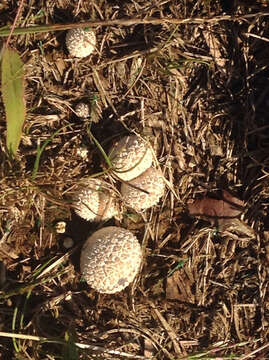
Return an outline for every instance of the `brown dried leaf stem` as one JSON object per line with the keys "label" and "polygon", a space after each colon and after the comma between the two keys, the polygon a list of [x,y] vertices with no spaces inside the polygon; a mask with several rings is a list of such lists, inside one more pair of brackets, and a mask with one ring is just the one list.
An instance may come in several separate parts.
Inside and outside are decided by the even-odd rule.
{"label": "brown dried leaf stem", "polygon": [[[89,21],[80,23],[60,24],[37,26],[32,26],[19,28],[15,28],[12,35],[35,33],[47,32],[52,31],[61,31],[74,28],[96,27],[99,26],[130,26],[140,24],[150,24],[154,25],[171,24],[177,25],[189,23],[198,24],[212,23],[216,23],[222,21],[243,21],[249,19],[257,18],[267,16],[269,16],[269,13],[265,12],[257,12],[259,13],[248,14],[241,16],[235,16],[227,15],[211,17],[199,18],[187,18],[183,19],[173,18],[152,18],[150,17],[142,19],[140,18],[127,18],[108,20]],[[2,29],[0,32],[0,37],[10,36],[10,29]]]}

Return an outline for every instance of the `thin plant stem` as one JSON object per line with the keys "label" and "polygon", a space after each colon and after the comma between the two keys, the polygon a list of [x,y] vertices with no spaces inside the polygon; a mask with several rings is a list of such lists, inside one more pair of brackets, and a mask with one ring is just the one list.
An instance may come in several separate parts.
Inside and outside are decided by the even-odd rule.
{"label": "thin plant stem", "polygon": [[[241,16],[224,15],[220,16],[200,18],[197,17],[191,18],[180,19],[176,18],[143,18],[145,19],[137,18],[127,18],[108,20],[96,20],[78,23],[60,24],[51,24],[47,25],[35,26],[23,27],[15,28],[12,35],[39,33],[53,31],[61,31],[76,28],[81,28],[103,26],[131,26],[139,24],[150,24],[154,25],[169,24],[173,24],[178,25],[190,23],[195,24],[213,23],[217,23],[221,21],[233,21],[231,22],[242,21],[248,19],[263,17],[269,16],[269,12],[257,12],[259,13],[248,14]],[[10,35],[10,29],[2,29],[0,32],[0,37],[5,37]]]}

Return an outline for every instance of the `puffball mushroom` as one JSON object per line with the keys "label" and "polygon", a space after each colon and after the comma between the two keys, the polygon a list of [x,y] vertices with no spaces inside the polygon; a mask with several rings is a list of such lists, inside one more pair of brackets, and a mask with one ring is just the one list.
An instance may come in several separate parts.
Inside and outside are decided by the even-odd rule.
{"label": "puffball mushroom", "polygon": [[120,291],[127,287],[134,279],[139,270],[142,259],[142,252],[141,247],[137,239],[130,231],[123,228],[112,226],[102,228],[94,233],[88,238],[83,247],[81,252],[80,265],[81,271],[86,282],[94,289],[101,293],[112,294]]}
{"label": "puffball mushroom", "polygon": [[88,118],[90,115],[90,110],[89,105],[83,102],[81,102],[77,104],[75,108],[75,112],[77,116],[83,119]]}
{"label": "puffball mushroom", "polygon": [[94,221],[107,220],[118,214],[118,210],[117,205],[115,198],[109,191],[105,186],[105,184],[100,179],[91,178],[82,183],[75,192],[73,196],[73,204],[75,208],[75,212],[82,218],[88,221]]}
{"label": "puffball mushroom", "polygon": [[122,183],[121,188],[121,192],[124,204],[137,211],[143,210],[149,208],[154,205],[158,203],[159,199],[163,196],[165,188],[165,183],[161,171],[153,167],[151,167],[139,176],[128,183]]}
{"label": "puffball mushroom", "polygon": [[109,155],[111,162],[113,166],[113,171],[120,179],[125,181],[129,181],[135,178],[140,175],[152,165],[153,158],[151,149],[145,141],[141,138],[135,135],[131,135],[123,137],[120,141],[116,142],[110,151]]}
{"label": "puffball mushroom", "polygon": [[67,32],[66,37],[66,46],[71,56],[81,58],[89,56],[94,50],[95,49],[96,41],[96,37],[94,31],[90,30],[86,31],[84,29],[78,28],[76,29],[72,29]]}

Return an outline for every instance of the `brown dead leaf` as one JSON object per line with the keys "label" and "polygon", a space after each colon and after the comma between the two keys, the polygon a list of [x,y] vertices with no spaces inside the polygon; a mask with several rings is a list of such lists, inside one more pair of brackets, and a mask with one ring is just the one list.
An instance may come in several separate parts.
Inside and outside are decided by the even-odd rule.
{"label": "brown dead leaf", "polygon": [[188,209],[191,216],[199,216],[207,218],[211,221],[218,220],[218,223],[226,223],[230,221],[230,219],[234,218],[238,216],[242,213],[244,203],[240,200],[229,193],[223,189],[222,195],[222,199],[219,200],[214,198],[206,197],[200,200],[196,200],[192,203],[188,203]]}
{"label": "brown dead leaf", "polygon": [[179,300],[183,302],[195,303],[195,297],[192,291],[192,287],[194,283],[195,282],[193,273],[192,273],[191,269],[190,269],[186,267],[178,270],[173,273],[172,275],[167,278],[166,291],[166,299],[173,300]]}

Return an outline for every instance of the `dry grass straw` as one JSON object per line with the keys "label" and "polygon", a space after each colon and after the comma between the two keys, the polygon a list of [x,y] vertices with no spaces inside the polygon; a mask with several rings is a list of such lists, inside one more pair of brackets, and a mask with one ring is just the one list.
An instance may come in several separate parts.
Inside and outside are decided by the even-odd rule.
{"label": "dry grass straw", "polygon": [[[46,32],[12,37],[9,43],[21,53],[26,71],[28,117],[18,159],[11,164],[5,152],[3,135],[0,140],[0,257],[7,269],[7,283],[2,291],[7,292],[20,283],[25,288],[36,268],[54,256],[61,262],[67,258],[68,272],[45,283],[40,282],[33,288],[21,330],[15,323],[15,331],[30,337],[64,339],[66,331],[74,331],[77,343],[96,345],[101,350],[103,358],[121,358],[112,350],[143,358],[170,359],[221,358],[248,359],[265,358],[268,348],[268,240],[268,114],[268,5],[262,1],[225,7],[224,1],[126,1],[122,2],[100,1],[33,1],[25,6],[19,23],[22,28],[46,24],[60,24],[59,29],[85,25],[90,18],[96,29],[98,44],[95,54],[91,58],[77,60],[69,57],[64,45],[64,32]],[[88,128],[107,153],[113,140],[130,132],[137,132],[151,143],[163,174],[170,185],[159,205],[142,214],[137,214],[128,208],[121,219],[109,223],[131,229],[141,241],[145,253],[142,273],[131,288],[113,296],[97,294],[80,281],[79,264],[79,248],[90,232],[94,231],[101,224],[87,224],[73,215],[67,195],[78,181],[103,171],[100,165],[102,158],[96,144],[88,135]],[[214,196],[223,188],[234,193],[246,203],[243,218],[220,228],[200,219],[191,219],[187,213],[187,202],[210,194]],[[52,359],[62,354],[63,345],[23,341],[20,352],[27,358],[41,359],[44,353]],[[0,325],[2,332],[11,333],[12,309],[23,300],[24,293],[0,299]],[[63,236],[55,233],[54,226],[59,219],[67,222],[67,236],[71,236],[78,248],[68,257],[62,245]],[[90,102],[94,99],[95,105],[91,119],[85,122],[75,116],[74,107],[81,100]],[[11,1],[0,4],[0,26],[13,21],[16,13]],[[58,131],[42,152],[36,178],[32,177],[38,147],[42,145]],[[14,353],[11,342],[3,337],[0,347],[2,353]],[[4,111],[0,103],[0,132],[5,133]],[[104,180],[111,187],[111,180],[104,176]],[[88,151],[86,157],[81,156],[83,149]]]}
{"label": "dry grass straw", "polygon": [[[47,32],[52,31],[60,31],[77,28],[95,27],[104,26],[125,26],[129,27],[129,26],[141,24],[146,25],[148,24],[153,25],[162,25],[169,24],[176,25],[193,24],[216,23],[222,21],[230,21],[234,22],[256,18],[263,16],[268,16],[269,13],[265,12],[260,12],[252,14],[246,14],[243,16],[234,16],[226,15],[209,17],[201,18],[198,17],[194,18],[193,17],[182,19],[168,18],[162,17],[161,19],[155,18],[143,18],[145,19],[137,18],[132,19],[128,18],[122,19],[105,20],[97,21],[95,20],[61,25],[57,24],[53,25],[37,26],[30,26],[19,28],[12,29],[12,34],[17,35],[39,33]],[[0,31],[0,37],[9,36],[10,33],[10,29],[4,29]]]}

